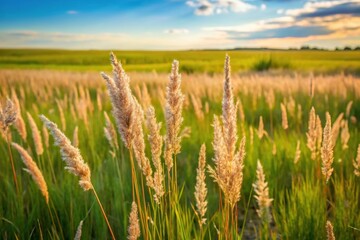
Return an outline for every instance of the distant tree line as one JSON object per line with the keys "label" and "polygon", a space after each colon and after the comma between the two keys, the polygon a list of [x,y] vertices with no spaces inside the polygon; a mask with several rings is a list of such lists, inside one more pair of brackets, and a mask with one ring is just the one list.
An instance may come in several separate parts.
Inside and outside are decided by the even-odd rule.
{"label": "distant tree line", "polygon": [[[345,47],[340,48],[342,47],[337,47],[336,46],[335,51],[358,51],[360,50],[360,46],[353,47],[349,46],[343,46]],[[301,46],[299,50],[328,50],[330,49],[315,47],[313,47],[306,45],[302,46]],[[296,50],[296,48],[291,48],[293,49],[289,49],[292,50]]]}

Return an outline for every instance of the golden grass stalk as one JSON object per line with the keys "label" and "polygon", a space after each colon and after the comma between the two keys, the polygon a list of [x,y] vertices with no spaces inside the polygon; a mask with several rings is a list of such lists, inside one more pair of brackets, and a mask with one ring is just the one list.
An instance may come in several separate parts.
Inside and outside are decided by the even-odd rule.
{"label": "golden grass stalk", "polygon": [[350,116],[351,109],[353,104],[353,101],[349,101],[348,105],[347,103],[346,112],[346,117],[349,118]]}
{"label": "golden grass stalk", "polygon": [[11,144],[19,153],[26,167],[24,170],[30,174],[35,182],[38,186],[48,205],[49,200],[49,196],[46,182],[40,170],[37,165],[30,156],[25,149],[24,149],[19,145],[15,143],[11,143]]}
{"label": "golden grass stalk", "polygon": [[150,162],[145,153],[145,146],[144,135],[142,125],[143,120],[144,122],[144,114],[142,109],[140,105],[136,100],[134,97],[134,100],[135,106],[133,115],[134,119],[133,130],[132,128],[133,140],[133,148],[134,154],[139,166],[146,178],[146,182],[147,186],[153,188],[154,186],[152,174],[152,170]]}
{"label": "golden grass stalk", "polygon": [[251,125],[249,130],[250,140],[250,146],[253,146],[254,138],[254,129]]}
{"label": "golden grass stalk", "polygon": [[306,133],[307,139],[307,145],[311,152],[311,159],[314,160],[315,160],[316,156],[316,115],[314,107],[312,107],[309,114],[308,128],[308,132]]}
{"label": "golden grass stalk", "polygon": [[245,115],[243,105],[241,100],[238,100],[238,104],[236,105],[238,105],[239,113],[239,118],[242,123],[246,122],[245,121]]}
{"label": "golden grass stalk", "polygon": [[236,124],[237,120],[236,107],[234,104],[233,97],[230,74],[230,57],[226,55],[224,66],[224,74],[225,74],[222,105],[222,115],[223,127],[221,124],[217,116],[214,117],[214,139],[213,141],[215,169],[208,167],[210,175],[212,176],[215,182],[217,182],[220,188],[224,193],[226,202],[230,204],[231,210],[240,199],[241,193],[240,195],[243,178],[243,169],[244,165],[243,163],[245,155],[245,137],[243,137],[240,143],[239,149],[236,152],[237,136],[237,126]]}
{"label": "golden grass stalk", "polygon": [[353,160],[353,165],[355,169],[354,170],[354,174],[359,177],[360,177],[360,144],[359,144],[357,149],[357,153],[356,160]]}
{"label": "golden grass stalk", "polygon": [[286,100],[287,101],[283,103],[285,108],[284,109],[287,114],[288,112],[290,116],[294,118],[295,118],[296,103],[293,97],[291,96]]}
{"label": "golden grass stalk", "polygon": [[210,110],[209,103],[207,100],[205,103],[205,113],[208,114]]}
{"label": "golden grass stalk", "polygon": [[65,169],[76,176],[80,177],[79,183],[81,187],[82,187],[84,191],[91,190],[93,187],[91,183],[91,174],[90,169],[83,159],[80,153],[79,149],[73,146],[70,141],[59,129],[56,124],[52,122],[47,118],[43,115],[39,116],[50,132],[53,137],[55,141],[55,145],[59,146],[62,158],[66,165]]}
{"label": "golden grass stalk", "polygon": [[140,236],[140,230],[138,214],[137,206],[135,202],[132,202],[131,212],[130,213],[129,220],[128,235],[128,239],[131,240],[135,240],[139,238]]}
{"label": "golden grass stalk", "polygon": [[[243,172],[245,152],[245,137],[242,138],[238,151],[232,160],[228,160],[226,157],[226,150],[223,139],[214,136],[214,140],[213,143],[215,155],[214,159],[215,165],[215,169],[208,167],[208,171],[213,178],[215,182],[217,182],[220,188],[224,193],[226,201],[230,204],[232,209],[240,199],[241,195],[241,189],[243,178]],[[214,124],[214,134],[218,135],[220,131],[215,129],[215,122]]]}
{"label": "golden grass stalk", "polygon": [[297,119],[298,123],[301,123],[302,121],[302,108],[301,104],[298,104],[297,107]]}
{"label": "golden grass stalk", "polygon": [[297,144],[295,154],[294,160],[294,164],[297,164],[299,161],[301,156],[300,141],[299,139],[297,142]]}
{"label": "golden grass stalk", "polygon": [[261,115],[259,119],[259,124],[257,132],[257,134],[260,140],[262,139],[264,135],[267,135],[267,133],[264,128],[263,118]]}
{"label": "golden grass stalk", "polygon": [[160,204],[160,200],[164,193],[164,187],[163,183],[164,181],[164,177],[163,170],[161,162],[161,156],[163,141],[163,139],[160,133],[161,127],[161,123],[157,123],[155,113],[155,109],[151,105],[146,112],[146,121],[149,132],[148,138],[150,145],[152,157],[152,161],[155,167],[155,171],[153,179],[154,179],[154,189],[155,191],[154,198],[157,203]]}
{"label": "golden grass stalk", "polygon": [[43,125],[42,132],[43,136],[43,140],[46,147],[48,148],[49,146],[49,134],[47,129],[45,125]]}
{"label": "golden grass stalk", "polygon": [[207,193],[207,189],[205,180],[206,176],[205,177],[206,157],[206,149],[205,144],[202,144],[200,151],[199,157],[199,161],[197,171],[195,190],[195,193],[194,193],[196,201],[197,211],[199,215],[199,221],[200,227],[204,224],[205,224],[206,220],[205,216],[207,209],[207,199],[206,201]]}
{"label": "golden grass stalk", "polygon": [[265,92],[265,97],[266,103],[267,103],[270,110],[274,110],[273,109],[275,105],[275,97],[274,90],[272,89]]}
{"label": "golden grass stalk", "polygon": [[118,143],[117,136],[115,128],[110,119],[107,113],[104,110],[105,123],[104,132],[107,139],[109,143],[114,149],[118,149]]}
{"label": "golden grass stalk", "polygon": [[0,104],[0,128],[3,132],[7,132],[6,131],[10,125],[11,125],[16,121],[18,113],[16,108],[13,102],[9,99],[7,99],[5,107],[3,109]]}
{"label": "golden grass stalk", "polygon": [[101,95],[98,91],[96,97],[97,95],[97,102],[98,110],[101,111],[102,111],[102,100]]}
{"label": "golden grass stalk", "polygon": [[282,125],[283,129],[287,130],[286,129],[288,128],[288,124],[287,113],[285,105],[282,103],[281,102],[281,106],[282,120]]}
{"label": "golden grass stalk", "polygon": [[327,221],[326,224],[327,240],[335,240],[335,234],[334,236],[333,226],[331,222],[329,221]]}
{"label": "golden grass stalk", "polygon": [[145,145],[142,124],[144,119],[143,115],[143,111],[141,107],[134,96],[132,95],[129,84],[129,78],[113,53],[111,53],[110,58],[113,68],[114,78],[111,78],[104,73],[101,73],[107,84],[108,91],[110,96],[113,108],[113,114],[116,120],[119,132],[125,145],[130,151],[133,150],[136,159],[139,166],[146,178],[147,184],[149,187],[153,187],[152,171],[149,159],[145,156]]}
{"label": "golden grass stalk", "polygon": [[142,86],[141,97],[142,95],[141,101],[144,107],[144,108],[148,108],[151,104],[151,99],[150,95],[148,91],[148,89],[145,83],[144,82]]}
{"label": "golden grass stalk", "polygon": [[23,118],[22,118],[20,105],[19,100],[16,93],[14,89],[12,87],[12,98],[16,107],[17,113],[17,118],[14,124],[19,134],[24,141],[26,141],[27,134],[26,127],[25,123]]}
{"label": "golden grass stalk", "polygon": [[17,119],[14,124],[19,134],[24,141],[26,141],[27,135],[26,126],[24,120],[21,115],[19,111],[19,113]]}
{"label": "golden grass stalk", "polygon": [[316,136],[317,145],[316,150],[317,148],[317,154],[320,154],[321,147],[322,145],[323,131],[322,124],[319,116],[317,114],[316,121],[316,134],[317,138]]}
{"label": "golden grass stalk", "polygon": [[80,240],[81,238],[82,232],[83,220],[81,220],[79,224],[75,235],[74,240]]}
{"label": "golden grass stalk", "polygon": [[38,156],[42,155],[44,150],[43,147],[41,135],[39,130],[34,120],[29,112],[27,112],[27,115],[30,127],[32,131],[32,135],[35,147],[36,152]]}
{"label": "golden grass stalk", "polygon": [[59,112],[61,123],[63,132],[64,131],[66,130],[66,122],[63,109],[59,101],[60,100],[56,100],[56,102]]}
{"label": "golden grass stalk", "polygon": [[310,149],[311,153],[311,159],[314,160],[317,158],[319,151],[321,147],[322,137],[322,129],[321,122],[320,118],[316,114],[314,107],[312,107],[309,114],[308,131],[306,134],[307,138],[307,147]]}
{"label": "golden grass stalk", "polygon": [[1,136],[5,142],[12,142],[12,136],[11,131],[5,131],[7,132],[0,131]]}
{"label": "golden grass stalk", "polygon": [[225,58],[224,69],[224,73],[225,75],[223,91],[222,108],[222,118],[223,128],[224,140],[226,148],[227,159],[232,160],[235,154],[236,144],[238,139],[237,134],[237,116],[236,111],[237,113],[236,107],[234,104],[233,94],[232,92],[231,73],[230,58],[227,54]]}
{"label": "golden grass stalk", "polygon": [[78,148],[79,144],[78,130],[78,126],[76,126],[73,133],[73,138],[72,145],[77,148]]}
{"label": "golden grass stalk", "polygon": [[344,150],[348,148],[348,142],[350,138],[350,134],[348,126],[348,122],[347,120],[343,120],[342,124],[341,137],[342,149]]}
{"label": "golden grass stalk", "polygon": [[129,83],[129,78],[122,67],[121,63],[118,62],[115,55],[111,52],[110,58],[113,68],[113,78],[109,77],[109,76],[102,72],[101,74],[106,82],[113,109],[113,114],[117,124],[118,130],[121,136],[122,140],[127,148],[130,149],[132,143],[133,137],[132,129],[135,124],[133,115],[135,112],[135,106]]}
{"label": "golden grass stalk", "polygon": [[17,181],[16,172],[12,154],[10,145],[11,133],[7,131],[10,125],[11,125],[16,121],[17,117],[17,110],[15,106],[11,100],[9,99],[8,98],[6,104],[4,108],[0,105],[0,130],[1,134],[7,142],[8,150],[10,157],[11,164],[13,176],[14,183],[17,191],[17,193],[19,193],[19,189]]}
{"label": "golden grass stalk", "polygon": [[84,191],[92,190],[100,207],[101,211],[106,222],[113,240],[115,239],[115,237],[103,207],[97,194],[91,182],[91,174],[90,169],[84,161],[82,157],[79,149],[72,146],[70,141],[59,129],[56,124],[52,122],[47,118],[43,115],[41,115],[40,118],[44,123],[49,130],[55,141],[55,145],[59,146],[62,158],[66,165],[65,169],[72,173],[80,178],[79,184]]}
{"label": "golden grass stalk", "polygon": [[198,97],[193,94],[190,94],[190,98],[192,103],[195,115],[196,116],[199,121],[200,119],[200,121],[204,119],[204,113],[202,109],[202,107],[201,98]]}
{"label": "golden grass stalk", "polygon": [[271,203],[274,199],[269,198],[269,193],[268,184],[265,180],[265,175],[263,171],[263,167],[258,159],[256,173],[257,179],[255,183],[253,185],[255,193],[255,199],[257,200],[258,206],[257,212],[259,217],[264,221],[268,223],[271,221],[271,215],[270,211]]}
{"label": "golden grass stalk", "polygon": [[340,132],[342,125],[344,114],[345,113],[340,113],[339,115],[334,122],[332,126],[332,142],[335,146],[337,141],[337,140],[340,133]]}
{"label": "golden grass stalk", "polygon": [[277,152],[277,147],[275,141],[273,141],[272,148],[272,155],[274,155],[275,156]]}
{"label": "golden grass stalk", "polygon": [[173,166],[173,155],[179,154],[181,147],[180,143],[182,138],[179,135],[181,126],[183,121],[182,112],[184,100],[184,96],[181,91],[181,75],[178,73],[179,69],[179,61],[174,60],[172,64],[172,68],[167,87],[166,92],[165,115],[166,128],[165,147],[165,151],[164,153],[165,163],[169,172]]}
{"label": "golden grass stalk", "polygon": [[325,177],[327,183],[333,171],[332,165],[333,161],[333,148],[331,130],[331,117],[329,113],[327,111],[326,116],[326,124],[324,128],[323,137],[322,148],[321,148],[322,168],[322,172]]}

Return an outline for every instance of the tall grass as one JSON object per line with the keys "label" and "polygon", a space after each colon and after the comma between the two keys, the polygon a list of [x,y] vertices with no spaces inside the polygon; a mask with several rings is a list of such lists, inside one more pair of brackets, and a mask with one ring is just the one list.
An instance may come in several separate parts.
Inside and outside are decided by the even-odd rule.
{"label": "tall grass", "polygon": [[[276,77],[265,75],[239,75],[230,73],[230,58],[226,57],[224,75],[180,75],[181,63],[173,62],[170,76],[159,74],[127,73],[112,54],[113,76],[103,74],[106,82],[93,73],[76,73],[49,71],[0,71],[1,99],[16,95],[20,107],[30,116],[25,120],[27,135],[20,134],[15,124],[2,133],[0,148],[0,162],[2,166],[0,186],[0,236],[4,239],[61,239],[82,238],[106,239],[111,238],[150,239],[325,239],[329,234],[329,222],[336,239],[355,239],[360,237],[360,216],[356,213],[359,206],[359,178],[354,174],[359,164],[358,158],[360,102],[360,80],[353,76],[342,75],[330,76],[314,76],[309,87],[308,76],[281,75]],[[18,143],[32,156],[47,185],[49,200],[48,208],[44,197],[29,176],[23,172],[20,156],[9,151],[7,145],[12,142]],[[42,117],[54,136],[62,135],[49,140],[38,115],[43,114],[60,126],[61,130]],[[69,170],[80,178],[80,185],[85,190],[97,189],[94,195],[83,193],[77,186],[79,179],[64,172],[63,157]],[[72,143],[65,136],[76,136]],[[73,146],[76,142],[82,156]],[[18,180],[18,193],[13,177]],[[38,150],[41,141],[43,152]],[[313,89],[314,94],[309,94],[309,88]],[[60,145],[61,153],[54,145]],[[41,138],[39,129],[43,129]],[[14,160],[11,168],[11,156]]]}

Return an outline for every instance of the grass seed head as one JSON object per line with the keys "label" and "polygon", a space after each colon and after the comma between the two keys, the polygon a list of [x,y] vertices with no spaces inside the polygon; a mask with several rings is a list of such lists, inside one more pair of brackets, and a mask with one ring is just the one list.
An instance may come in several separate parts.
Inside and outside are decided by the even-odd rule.
{"label": "grass seed head", "polygon": [[48,205],[49,197],[49,196],[46,182],[40,170],[37,165],[33,160],[26,150],[24,149],[19,145],[15,143],[12,143],[12,145],[19,153],[26,167],[24,170],[30,174],[35,182],[38,186]]}
{"label": "grass seed head", "polygon": [[55,145],[59,146],[62,158],[66,165],[65,169],[76,176],[80,177],[79,184],[83,188],[84,192],[93,188],[91,181],[91,172],[89,167],[84,161],[80,153],[80,150],[72,145],[70,141],[61,131],[56,124],[52,122],[43,115],[39,116],[49,130],[55,141]]}

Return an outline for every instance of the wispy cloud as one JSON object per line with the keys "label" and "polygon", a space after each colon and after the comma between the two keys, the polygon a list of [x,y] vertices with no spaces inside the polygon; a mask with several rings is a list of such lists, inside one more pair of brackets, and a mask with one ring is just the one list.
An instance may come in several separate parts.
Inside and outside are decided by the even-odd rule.
{"label": "wispy cloud", "polygon": [[311,1],[307,2],[302,8],[295,9],[291,9],[286,11],[286,15],[297,17],[297,18],[312,17],[326,16],[339,14],[343,14],[360,15],[360,0],[333,0],[329,1],[314,1],[316,2]]}
{"label": "wispy cloud", "polygon": [[26,31],[2,31],[0,34],[0,47],[20,47],[24,46],[35,47],[66,47],[77,48],[82,46],[86,48],[94,46],[100,43],[100,47],[105,44],[111,44],[127,37],[125,34],[115,33],[89,34],[66,33],[60,32],[48,32]]}
{"label": "wispy cloud", "polygon": [[181,28],[183,29],[179,29],[173,28],[175,29],[168,29],[164,31],[164,33],[169,34],[177,35],[178,34],[188,34],[189,32],[189,30],[187,29]]}
{"label": "wispy cloud", "polygon": [[[336,0],[334,1],[310,1],[304,4],[302,8],[286,10],[282,17],[271,18],[264,21],[258,21],[251,23],[233,26],[213,27],[204,28],[203,30],[215,32],[216,31],[228,33],[231,39],[240,40],[252,39],[262,42],[267,38],[272,44],[276,38],[279,42],[286,39],[292,39],[292,43],[309,41],[310,38],[315,40],[322,39],[336,39],[360,36],[360,0]],[[296,37],[297,41],[293,41]]]}
{"label": "wispy cloud", "polygon": [[195,8],[194,12],[196,15],[205,16],[216,14],[220,14],[224,13],[233,12],[237,13],[240,12],[246,12],[253,9],[257,8],[256,6],[245,2],[241,0],[218,0],[214,1],[202,0],[190,0],[192,1],[187,1],[186,4],[190,7]]}
{"label": "wispy cloud", "polygon": [[[234,47],[235,40],[229,38],[227,33],[215,32],[217,33],[201,31],[190,34],[180,34],[179,28],[177,31],[172,30],[160,36],[158,35],[145,35],[141,36],[118,33],[81,34],[74,33],[52,32],[22,31],[0,31],[0,48],[3,47],[9,48],[18,47],[52,48],[84,49],[158,49],[165,50],[188,49],[217,48],[221,48]],[[175,32],[177,33],[176,37],[176,41],[174,41],[174,36]],[[181,31],[184,32],[185,28]]]}

